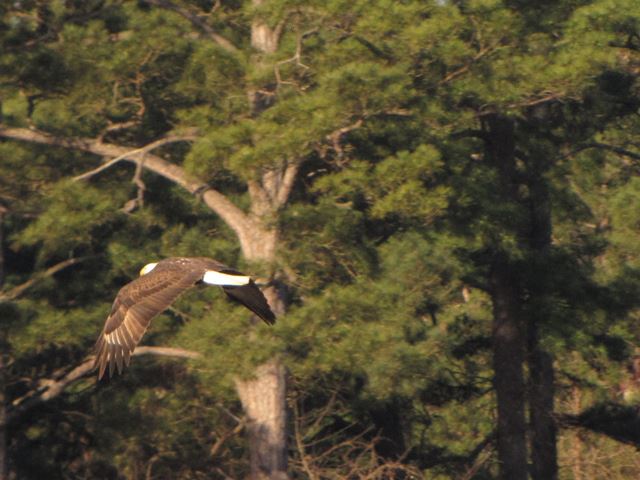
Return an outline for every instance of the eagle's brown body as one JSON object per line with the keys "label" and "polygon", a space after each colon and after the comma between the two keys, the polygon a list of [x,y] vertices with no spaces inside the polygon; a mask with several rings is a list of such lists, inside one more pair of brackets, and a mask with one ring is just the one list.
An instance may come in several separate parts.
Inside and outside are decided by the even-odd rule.
{"label": "eagle's brown body", "polygon": [[[102,378],[108,365],[110,377],[116,369],[120,374],[124,366],[129,364],[131,355],[154,317],[170,306],[179,295],[201,281],[207,273],[216,275],[220,273],[221,282],[228,278],[230,284],[218,283],[230,298],[244,305],[267,323],[272,325],[275,321],[275,317],[262,293],[252,280],[216,261],[205,257],[178,257],[163,260],[155,264],[150,264],[151,270],[123,287],[117,295],[102,332],[95,346],[96,358],[94,367],[99,369],[98,377]],[[247,279],[247,284],[239,285],[234,279]]]}

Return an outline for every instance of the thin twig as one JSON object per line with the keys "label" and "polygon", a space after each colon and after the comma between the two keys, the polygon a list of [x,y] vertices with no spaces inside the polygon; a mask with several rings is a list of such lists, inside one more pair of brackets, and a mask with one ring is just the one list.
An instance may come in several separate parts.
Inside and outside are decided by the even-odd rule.
{"label": "thin twig", "polygon": [[137,186],[136,205],[141,208],[144,204],[144,193],[146,189],[145,185],[141,177],[142,177],[143,166],[144,160],[144,155],[140,161],[136,163],[136,167],[134,176],[132,182]]}
{"label": "thin twig", "polygon": [[231,437],[240,433],[244,428],[246,423],[245,419],[241,419],[243,420],[231,430],[220,436],[212,446],[210,450],[210,456],[215,457],[225,442]]}
{"label": "thin twig", "polygon": [[297,34],[296,43],[296,49],[295,54],[291,57],[287,59],[277,62],[274,67],[274,72],[276,80],[278,86],[285,84],[296,86],[298,85],[294,82],[288,81],[282,81],[280,73],[280,67],[288,63],[295,62],[295,65],[307,71],[310,67],[306,65],[301,62],[302,48],[302,39],[303,37],[298,30]]}
{"label": "thin twig", "polygon": [[296,442],[296,446],[298,450],[303,468],[306,473],[311,480],[316,480],[317,476],[312,472],[309,464],[307,458],[304,445],[300,431],[300,418],[297,399],[294,399],[293,403],[294,417],[294,437]]}
{"label": "thin twig", "polygon": [[332,142],[332,145],[339,159],[343,158],[344,152],[342,147],[340,144],[342,138],[345,134],[357,129],[361,127],[363,123],[363,119],[361,118],[352,124],[338,129],[331,133],[325,137]]}
{"label": "thin twig", "polygon": [[34,274],[30,279],[6,292],[0,292],[0,301],[9,301],[17,298],[36,283],[44,279],[52,276],[58,272],[70,266],[78,263],[87,259],[89,257],[82,257],[80,258],[72,258],[58,263],[41,272]]}

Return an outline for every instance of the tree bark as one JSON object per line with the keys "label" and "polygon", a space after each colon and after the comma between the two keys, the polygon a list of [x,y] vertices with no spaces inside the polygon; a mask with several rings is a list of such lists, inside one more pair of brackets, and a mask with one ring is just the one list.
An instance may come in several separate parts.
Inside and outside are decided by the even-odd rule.
{"label": "tree bark", "polygon": [[[544,351],[540,342],[539,325],[541,321],[537,308],[529,308],[528,321],[527,359],[529,370],[529,389],[528,394],[530,425],[531,461],[532,465],[531,472],[533,480],[554,480],[558,477],[556,427],[554,417],[554,399],[555,395],[553,358],[548,352]],[[552,227],[549,193],[544,176],[546,170],[544,155],[529,161],[530,231],[529,240],[532,253],[532,262],[535,262],[535,274],[529,279],[534,283],[530,289],[539,301],[547,301],[546,285],[550,283],[546,277],[551,270],[551,261],[549,257]]]}
{"label": "tree bark", "polygon": [[518,295],[513,276],[509,273],[509,267],[504,261],[496,260],[491,275],[491,294],[494,312],[493,329],[493,345],[494,385],[496,393],[498,418],[497,435],[498,456],[500,464],[500,478],[507,480],[527,480],[526,426],[525,417],[525,385],[523,369],[525,351],[523,327],[519,318],[517,301]]}
{"label": "tree bark", "polygon": [[[248,429],[250,452],[250,479],[255,480],[271,479],[278,480],[286,480],[288,463],[287,455],[286,414],[286,369],[276,357],[266,363],[257,367],[253,378],[236,380],[235,384],[237,392],[248,420]],[[287,301],[284,286],[277,283],[266,288],[264,293],[272,309],[276,315],[281,315],[286,311]]]}
{"label": "tree bark", "polygon": [[286,433],[286,374],[284,366],[276,358],[256,368],[255,378],[247,380],[236,380],[236,387],[248,421],[247,427],[249,436],[251,477],[253,480],[264,479],[287,479]]}
{"label": "tree bark", "polygon": [[[278,47],[281,28],[272,28],[262,21],[258,19],[254,19],[251,26],[251,45],[257,50],[263,53],[270,54],[276,52]],[[264,0],[251,0],[254,8],[260,7],[264,2]]]}
{"label": "tree bark", "polygon": [[529,349],[529,367],[530,377],[529,402],[531,433],[531,453],[532,467],[531,474],[533,480],[554,480],[558,477],[556,438],[556,427],[553,415],[554,411],[554,379],[553,360],[551,356],[540,348],[539,341]]}
{"label": "tree bark", "polygon": [[[6,397],[6,362],[7,342],[6,323],[7,319],[0,317],[0,480],[8,480],[8,451]],[[0,292],[4,283],[5,272],[4,263],[4,216],[6,212],[4,207],[0,204]]]}
{"label": "tree bark", "polygon": [[[500,246],[491,246],[494,250],[489,279],[491,296],[493,305],[493,349],[494,385],[496,393],[498,422],[497,429],[497,447],[500,466],[500,478],[507,480],[527,480],[527,460],[525,406],[525,382],[523,369],[525,360],[525,323],[522,318],[520,287],[514,267],[510,261],[506,252],[502,251]],[[498,183],[497,188],[502,201],[516,206],[519,202],[515,158],[515,129],[514,122],[506,117],[494,114],[485,118],[487,158],[498,173]]]}
{"label": "tree bark", "polygon": [[6,383],[6,374],[5,370],[6,362],[6,342],[4,328],[0,332],[0,480],[8,480],[8,453],[7,422],[6,399],[5,391]]}

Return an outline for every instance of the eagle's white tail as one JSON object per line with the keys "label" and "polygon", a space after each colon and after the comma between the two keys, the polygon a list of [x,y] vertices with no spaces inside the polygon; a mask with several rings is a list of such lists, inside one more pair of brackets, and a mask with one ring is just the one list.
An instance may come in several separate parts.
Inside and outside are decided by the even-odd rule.
{"label": "eagle's white tail", "polygon": [[203,277],[203,282],[213,285],[226,286],[238,286],[247,285],[250,281],[250,277],[247,276],[228,274],[215,271],[207,271]]}

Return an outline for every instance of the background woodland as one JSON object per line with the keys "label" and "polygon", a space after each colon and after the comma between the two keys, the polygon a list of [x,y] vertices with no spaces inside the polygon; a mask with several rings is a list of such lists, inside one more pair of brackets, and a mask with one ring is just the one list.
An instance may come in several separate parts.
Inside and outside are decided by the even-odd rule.
{"label": "background woodland", "polygon": [[[640,4],[635,0],[307,0],[18,0],[0,3],[0,479],[380,479],[640,479],[640,87]],[[145,264],[168,256],[210,256],[259,278],[280,320],[270,329],[225,300],[218,289],[193,289],[155,320],[125,375],[97,383],[88,357],[117,291]]]}

